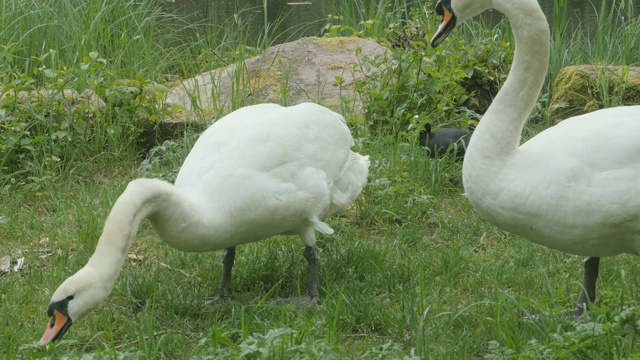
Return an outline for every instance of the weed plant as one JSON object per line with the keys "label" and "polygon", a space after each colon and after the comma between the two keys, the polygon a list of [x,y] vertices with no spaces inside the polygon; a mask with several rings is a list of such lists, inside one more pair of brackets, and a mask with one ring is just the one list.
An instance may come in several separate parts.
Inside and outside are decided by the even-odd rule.
{"label": "weed plant", "polygon": [[[43,185],[61,174],[72,177],[79,169],[124,155],[135,155],[140,135],[146,131],[152,131],[159,121],[167,115],[171,115],[171,108],[162,103],[166,88],[141,76],[134,79],[115,79],[106,66],[108,62],[93,51],[82,59],[78,66],[55,70],[42,66],[35,69],[33,77],[0,67],[0,78],[4,79],[0,101],[0,190],[4,193],[15,191],[39,191]],[[54,57],[57,52],[51,51],[40,59],[41,64],[46,62],[48,56]],[[83,98],[78,94],[90,94]]]}
{"label": "weed plant", "polygon": [[[131,154],[144,149],[139,142],[140,133],[149,133],[152,140],[157,123],[172,111],[161,102],[168,89],[162,85],[167,79],[175,79],[237,62],[258,53],[273,42],[281,20],[271,24],[265,21],[263,32],[257,35],[251,33],[238,17],[224,20],[213,15],[191,24],[185,19],[162,11],[159,1],[134,2],[125,0],[96,2],[76,1],[48,1],[34,2],[9,0],[0,5],[0,188],[4,193],[18,189],[38,191],[42,184],[63,173],[68,175],[89,163],[96,163],[98,157],[107,161],[124,152]],[[106,102],[102,107],[84,99],[77,100],[70,99],[88,90]],[[255,39],[256,47],[247,44],[249,38]],[[264,15],[268,12],[267,2],[263,2]],[[241,11],[240,17],[250,13],[250,9]],[[237,102],[237,108],[245,102]]]}
{"label": "weed plant", "polygon": [[510,32],[505,22],[492,29],[488,29],[480,23],[472,22],[465,24],[463,31],[452,34],[451,40],[438,49],[432,49],[428,43],[427,29],[436,29],[440,20],[429,8],[415,6],[409,11],[410,17],[388,25],[383,33],[370,27],[359,30],[345,20],[344,25],[330,25],[328,35],[336,35],[335,28],[367,37],[374,37],[390,48],[391,56],[382,56],[362,59],[360,66],[367,71],[377,69],[367,80],[355,86],[364,104],[365,118],[369,131],[374,135],[396,135],[413,140],[426,123],[431,123],[435,128],[444,127],[473,128],[506,77],[513,54],[510,35],[500,36]]}

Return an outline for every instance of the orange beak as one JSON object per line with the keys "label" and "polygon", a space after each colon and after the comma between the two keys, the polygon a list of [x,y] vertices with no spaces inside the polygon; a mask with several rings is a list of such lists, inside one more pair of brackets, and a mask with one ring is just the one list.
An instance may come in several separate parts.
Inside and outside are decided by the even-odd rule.
{"label": "orange beak", "polygon": [[71,325],[72,321],[69,317],[63,314],[57,310],[53,310],[53,315],[52,315],[45,331],[39,343],[42,345],[47,344],[51,342],[59,340],[66,332]]}
{"label": "orange beak", "polygon": [[443,8],[443,20],[439,27],[438,26],[437,33],[443,32],[447,25],[451,20],[452,18],[452,13],[446,8]]}
{"label": "orange beak", "polygon": [[431,41],[432,47],[436,47],[446,38],[456,25],[456,18],[453,13],[443,6],[442,9],[442,13],[443,19]]}

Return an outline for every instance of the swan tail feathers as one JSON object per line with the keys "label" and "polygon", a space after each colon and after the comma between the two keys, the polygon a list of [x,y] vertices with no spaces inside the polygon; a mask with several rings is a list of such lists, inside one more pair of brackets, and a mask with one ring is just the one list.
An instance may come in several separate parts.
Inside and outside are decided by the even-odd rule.
{"label": "swan tail feathers", "polygon": [[369,171],[370,161],[368,156],[364,156],[354,152],[350,152],[349,157],[346,162],[339,177],[332,183],[331,198],[331,206],[329,212],[331,216],[347,209],[359,195],[366,185]]}
{"label": "swan tail feathers", "polygon": [[317,219],[311,219],[311,222],[314,229],[326,235],[331,235],[335,232],[334,231],[328,224]]}

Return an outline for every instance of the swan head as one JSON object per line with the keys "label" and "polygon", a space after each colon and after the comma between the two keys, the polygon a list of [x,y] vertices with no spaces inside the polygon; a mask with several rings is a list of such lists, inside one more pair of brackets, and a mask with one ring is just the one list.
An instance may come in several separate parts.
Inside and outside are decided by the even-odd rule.
{"label": "swan head", "polygon": [[431,41],[431,46],[436,47],[446,38],[457,25],[475,16],[492,7],[492,0],[439,0],[436,4],[435,10],[437,14],[443,17],[443,21],[437,30]]}
{"label": "swan head", "polygon": [[39,344],[47,344],[61,339],[73,323],[98,306],[108,295],[112,286],[111,282],[96,275],[94,271],[85,267],[63,282],[54,293],[48,307],[47,312],[49,319],[44,333]]}

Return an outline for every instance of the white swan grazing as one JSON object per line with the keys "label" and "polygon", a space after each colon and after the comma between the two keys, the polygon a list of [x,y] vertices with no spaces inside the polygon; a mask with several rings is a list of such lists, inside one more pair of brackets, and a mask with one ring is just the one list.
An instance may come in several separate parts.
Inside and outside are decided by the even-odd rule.
{"label": "white swan grazing", "polygon": [[349,150],[355,144],[344,119],[336,113],[317,104],[306,103],[289,107],[265,104],[242,108],[217,121],[202,134],[183,163],[174,185],[155,179],[138,179],[131,182],[112,208],[94,253],[85,266],[62,283],[53,295],[48,310],[50,320],[40,342],[44,344],[61,338],[72,323],[99,305],[111,292],[132,241],[142,221],[148,218],[161,239],[176,249],[192,252],[200,252],[227,249],[223,258],[223,275],[220,285],[220,297],[230,293],[231,274],[235,253],[235,246],[264,239],[279,234],[299,235],[306,248],[304,254],[310,268],[309,299],[314,303],[318,296],[318,268],[315,230],[329,235],[334,231],[322,220],[347,208],[361,192],[367,181],[369,161],[367,156],[362,156]]}
{"label": "white swan grazing", "polygon": [[586,256],[584,264],[584,289],[580,294],[575,314],[579,315],[594,299],[600,257],[625,253],[640,255],[640,106],[629,106],[606,109],[568,119],[542,132],[520,146],[520,137],[525,122],[536,101],[543,84],[548,67],[550,41],[548,24],[537,0],[439,0],[435,10],[445,18],[430,43],[435,47],[445,38],[456,25],[490,8],[500,11],[509,19],[515,36],[516,47],[514,60],[508,78],[475,130],[464,159],[463,168],[463,182],[466,195],[474,207],[482,216],[508,231],[522,236],[538,244],[569,253]]}

